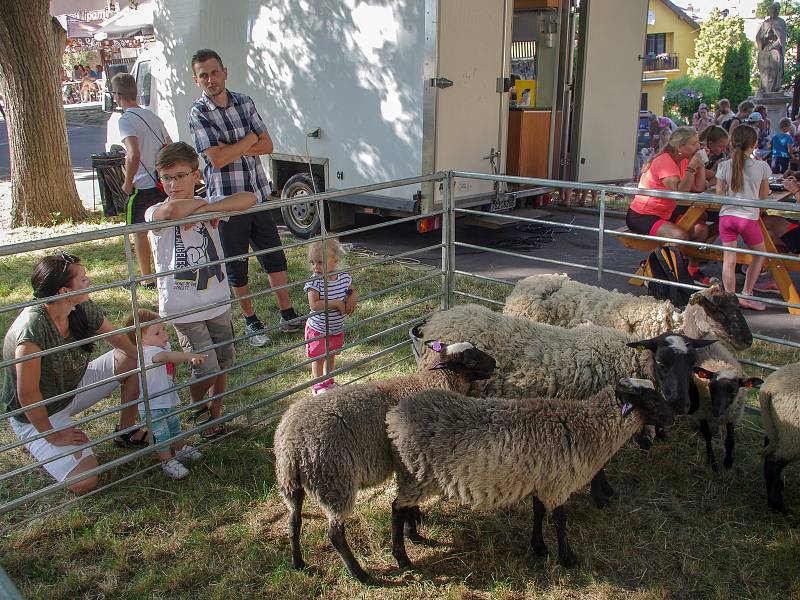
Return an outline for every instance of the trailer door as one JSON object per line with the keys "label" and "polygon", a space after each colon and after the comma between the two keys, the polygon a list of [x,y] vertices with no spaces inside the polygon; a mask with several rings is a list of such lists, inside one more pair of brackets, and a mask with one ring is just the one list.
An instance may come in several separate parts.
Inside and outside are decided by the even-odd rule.
{"label": "trailer door", "polygon": [[578,129],[574,132],[577,143],[572,146],[572,172],[580,182],[598,182],[626,180],[633,177],[643,64],[640,59],[646,35],[648,0],[629,0],[623,3],[618,0],[581,0],[581,37],[579,50],[577,108]]}
{"label": "trailer door", "polygon": [[[504,172],[508,105],[508,94],[497,92],[497,79],[508,76],[510,65],[508,50],[513,4],[512,0],[439,0],[438,5],[438,52],[437,77],[452,81],[452,86],[437,88],[434,170],[442,171],[454,169],[490,173],[491,169],[489,155],[501,148],[502,154],[495,161],[500,173]],[[491,193],[494,187],[492,182],[460,179],[456,183],[455,198],[463,198]],[[440,86],[448,83],[440,80]]]}

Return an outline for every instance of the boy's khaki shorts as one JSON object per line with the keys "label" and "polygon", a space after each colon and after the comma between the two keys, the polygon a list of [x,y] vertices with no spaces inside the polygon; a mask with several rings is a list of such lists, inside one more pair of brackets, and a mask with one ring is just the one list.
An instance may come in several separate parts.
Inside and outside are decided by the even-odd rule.
{"label": "boy's khaki shorts", "polygon": [[[179,342],[184,351],[208,355],[206,359],[201,365],[192,368],[192,372],[195,377],[201,377],[232,366],[236,357],[233,343],[223,344],[229,342],[234,338],[230,308],[220,315],[208,320],[184,323],[174,323]],[[214,344],[222,344],[214,349],[207,349]]]}

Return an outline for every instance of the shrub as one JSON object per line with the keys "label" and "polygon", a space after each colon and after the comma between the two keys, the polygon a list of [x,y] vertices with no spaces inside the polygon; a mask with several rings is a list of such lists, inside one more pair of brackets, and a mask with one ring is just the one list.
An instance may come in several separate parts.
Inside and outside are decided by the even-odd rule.
{"label": "shrub", "polygon": [[700,103],[706,103],[710,109],[715,105],[720,96],[720,83],[711,77],[698,77],[682,76],[671,80],[667,83],[664,101],[664,113],[671,111],[676,112],[689,120],[697,110]]}
{"label": "shrub", "polygon": [[719,94],[731,100],[731,106],[735,108],[740,102],[750,97],[752,93],[751,80],[751,59],[750,54],[751,44],[743,44],[738,48],[729,48],[726,54]]}

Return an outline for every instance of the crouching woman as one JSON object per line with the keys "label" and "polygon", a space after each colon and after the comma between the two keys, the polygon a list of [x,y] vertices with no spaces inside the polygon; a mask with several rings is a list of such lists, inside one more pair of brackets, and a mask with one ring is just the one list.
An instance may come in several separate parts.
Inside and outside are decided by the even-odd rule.
{"label": "crouching woman", "polygon": [[[18,411],[7,419],[13,431],[37,461],[45,461],[61,454],[65,455],[42,465],[59,482],[75,477],[97,466],[97,459],[90,448],[78,449],[90,440],[81,429],[71,425],[73,417],[111,395],[120,384],[122,404],[138,399],[138,381],[135,374],[120,381],[111,381],[86,390],[81,389],[136,368],[136,349],[124,333],[106,339],[116,348],[92,360],[93,343],[83,344],[6,366],[3,386],[0,390],[0,403],[8,412]],[[114,327],[95,304],[83,293],[25,308],[14,321],[4,338],[3,361],[20,359],[76,341],[112,331]],[[38,261],[31,278],[34,298],[44,299],[89,288],[91,282],[77,256],[61,252]],[[146,431],[134,430],[116,438],[116,444],[146,445]],[[75,483],[68,488],[79,495],[96,487],[98,477],[92,476]],[[127,428],[136,424],[136,404],[120,411],[120,427]],[[26,410],[19,410],[57,396],[63,396],[58,400]]]}

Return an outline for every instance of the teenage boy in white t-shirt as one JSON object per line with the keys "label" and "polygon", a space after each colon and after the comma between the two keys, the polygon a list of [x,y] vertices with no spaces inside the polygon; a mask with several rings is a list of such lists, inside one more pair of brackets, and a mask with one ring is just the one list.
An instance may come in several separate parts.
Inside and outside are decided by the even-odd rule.
{"label": "teenage boy in white t-shirt", "polygon": [[[224,257],[215,221],[202,220],[188,225],[162,227],[149,232],[157,273],[180,268],[179,272],[158,277],[159,314],[163,316],[179,315],[172,319],[183,351],[207,354],[207,359],[202,364],[193,366],[193,375],[199,378],[233,366],[235,356],[233,340],[229,286],[223,264],[207,265]],[[230,212],[244,210],[255,205],[255,195],[250,192],[240,192],[210,203],[194,196],[194,189],[200,179],[198,155],[192,147],[182,141],[168,145],[160,151],[156,160],[156,167],[168,197],[165,202],[150,207],[144,215],[147,222],[171,220],[211,212]],[[219,373],[214,377],[209,377],[190,386],[192,404],[201,402],[210,388],[216,397],[226,389],[227,373]],[[210,409],[202,408],[195,416],[196,422],[215,419],[221,415],[222,400],[218,398],[211,403]],[[222,425],[206,429],[201,435],[207,440],[224,434]],[[212,350],[208,347],[221,344]]]}

